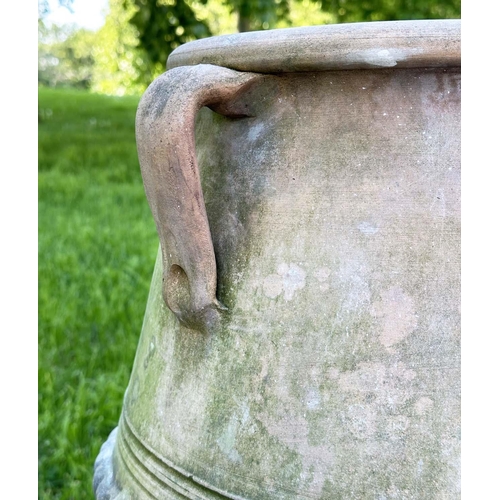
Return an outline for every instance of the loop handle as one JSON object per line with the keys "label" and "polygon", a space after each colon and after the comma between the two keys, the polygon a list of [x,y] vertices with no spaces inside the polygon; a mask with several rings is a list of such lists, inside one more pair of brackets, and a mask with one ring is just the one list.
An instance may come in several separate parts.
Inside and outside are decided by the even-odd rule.
{"label": "loop handle", "polygon": [[145,92],[139,104],[136,120],[136,136],[139,160],[146,194],[156,225],[161,245],[163,269],[163,297],[167,305],[184,325],[192,329],[207,332],[218,325],[221,313],[225,308],[216,298],[217,280],[216,260],[204,201],[196,157],[194,130],[196,113],[204,105],[225,116],[244,117],[248,115],[242,104],[237,104],[235,98],[246,90],[261,76],[253,73],[243,73],[217,66],[201,64],[196,66],[187,66],[171,69],[156,79]]}

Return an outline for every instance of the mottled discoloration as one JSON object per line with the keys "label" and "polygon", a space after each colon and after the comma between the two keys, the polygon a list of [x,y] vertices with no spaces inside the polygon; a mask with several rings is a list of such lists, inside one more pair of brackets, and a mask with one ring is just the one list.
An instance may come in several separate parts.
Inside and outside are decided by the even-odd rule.
{"label": "mottled discoloration", "polygon": [[289,264],[283,263],[278,266],[277,273],[269,275],[264,279],[263,286],[264,294],[270,298],[276,298],[283,292],[284,301],[290,301],[293,299],[295,292],[305,287],[306,279],[306,272],[299,266],[293,263]]}
{"label": "mottled discoloration", "polygon": [[414,380],[417,374],[414,370],[407,368],[400,363],[387,367],[384,363],[360,363],[359,369],[351,372],[346,372],[339,376],[339,386],[341,390],[345,391],[358,398],[362,396],[371,395],[367,400],[369,406],[384,406],[392,412],[404,404],[413,396],[414,388]]}
{"label": "mottled discoloration", "polygon": [[322,267],[315,272],[314,275],[319,282],[318,289],[323,292],[327,290],[328,290],[329,286],[328,279],[331,274],[331,270],[330,269],[326,267]]}
{"label": "mottled discoloration", "polygon": [[195,150],[194,131],[195,115],[202,106],[210,106],[225,115],[235,117],[249,116],[246,107],[231,104],[235,97],[260,77],[249,73],[241,73],[213,65],[200,65],[193,68],[178,68],[163,74],[150,85],[142,98],[137,112],[136,129],[138,152],[145,189],[159,235],[162,250],[164,274],[163,296],[167,304],[181,322],[190,328],[204,332],[218,327],[221,314],[225,308],[216,297],[217,279],[216,261],[201,186]]}
{"label": "mottled discoloration", "polygon": [[372,235],[376,234],[379,230],[379,228],[374,224],[367,221],[363,221],[357,226],[359,231],[366,235]]}
{"label": "mottled discoloration", "polygon": [[415,308],[414,300],[408,295],[399,286],[395,286],[381,292],[381,299],[373,304],[371,310],[371,314],[375,317],[380,319],[382,326],[382,330],[379,336],[380,341],[386,348],[390,348],[404,339],[415,330],[418,324],[418,320]]}
{"label": "mottled discoloration", "polygon": [[377,70],[323,71],[265,76],[235,99],[234,104],[248,109],[248,118],[229,118],[204,108],[196,117],[196,150],[217,270],[217,298],[228,307],[219,328],[203,333],[182,325],[162,301],[163,256],[158,257],[143,329],[114,447],[112,479],[130,498],[187,498],[264,500],[398,498],[460,499],[460,323],[458,314],[460,302],[460,70],[451,67],[403,69],[398,65]]}
{"label": "mottled discoloration", "polygon": [[431,410],[434,405],[434,404],[433,400],[428,397],[424,396],[423,396],[416,401],[415,406],[416,413],[419,415],[423,415],[426,413]]}

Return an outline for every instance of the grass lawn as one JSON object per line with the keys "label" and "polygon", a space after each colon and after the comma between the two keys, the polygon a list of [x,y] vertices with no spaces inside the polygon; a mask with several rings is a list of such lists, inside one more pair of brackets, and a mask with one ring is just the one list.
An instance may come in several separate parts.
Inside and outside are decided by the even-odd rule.
{"label": "grass lawn", "polygon": [[39,499],[92,499],[92,468],[100,447],[117,423],[139,336],[158,244],[154,223],[144,193],[135,147],[134,123],[138,97],[110,97],[69,90],[39,89],[39,283],[38,287],[39,325]]}

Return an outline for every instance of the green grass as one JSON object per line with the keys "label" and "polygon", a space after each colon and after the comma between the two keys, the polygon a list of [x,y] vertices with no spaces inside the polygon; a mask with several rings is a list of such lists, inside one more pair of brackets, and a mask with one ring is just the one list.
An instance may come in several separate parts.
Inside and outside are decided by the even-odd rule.
{"label": "green grass", "polygon": [[39,320],[39,499],[92,499],[92,468],[100,447],[117,423],[141,328],[158,242],[153,220],[144,194],[135,145],[134,122],[138,97],[110,97],[69,90],[39,89],[39,282],[38,290]]}

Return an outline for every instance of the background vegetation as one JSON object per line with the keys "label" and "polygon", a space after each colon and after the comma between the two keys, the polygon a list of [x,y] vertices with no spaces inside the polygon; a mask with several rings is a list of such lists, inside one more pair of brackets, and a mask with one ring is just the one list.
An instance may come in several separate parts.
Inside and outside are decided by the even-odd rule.
{"label": "background vegetation", "polygon": [[[177,46],[195,39],[213,35],[227,34],[241,31],[346,22],[413,19],[460,18],[460,0],[109,0],[109,10],[103,27],[95,32],[70,26],[62,27],[50,25],[44,22],[47,6],[43,1],[39,0],[39,59],[38,78],[42,84],[50,86],[75,86],[97,92],[116,95],[141,94],[149,83],[165,69],[167,57]],[[59,0],[69,4],[73,0]]]}
{"label": "background vegetation", "polygon": [[38,103],[39,151],[39,499],[92,499],[92,467],[100,447],[117,423],[140,331],[158,243],[153,221],[144,195],[135,146],[134,121],[139,96],[153,78],[164,70],[167,54],[179,44],[201,36],[231,33],[240,30],[388,19],[460,18],[460,0],[111,0],[104,27],[95,32],[68,26],[50,26],[43,20],[48,8],[43,1],[39,2],[39,99]]}
{"label": "background vegetation", "polygon": [[39,499],[92,499],[92,466],[101,445],[117,423],[123,394],[126,387],[140,330],[158,243],[155,228],[144,194],[134,142],[134,118],[138,100],[134,97],[114,97],[91,94],[77,90],[40,88],[39,93]]}

